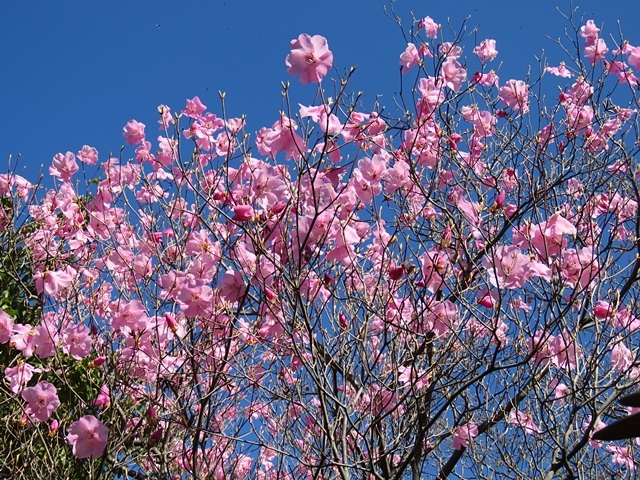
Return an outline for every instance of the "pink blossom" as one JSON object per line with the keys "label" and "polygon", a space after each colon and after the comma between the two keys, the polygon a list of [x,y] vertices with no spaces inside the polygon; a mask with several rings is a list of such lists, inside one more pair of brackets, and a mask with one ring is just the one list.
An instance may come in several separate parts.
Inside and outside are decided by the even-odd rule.
{"label": "pink blossom", "polygon": [[88,165],[95,165],[98,161],[98,151],[93,147],[87,146],[89,145],[84,145],[82,149],[77,153],[77,157],[84,163]]}
{"label": "pink blossom", "polygon": [[549,281],[551,278],[551,270],[545,265],[532,259],[528,256],[521,253],[520,247],[503,245],[494,247],[491,258],[487,257],[483,258],[483,265],[488,273],[490,283],[495,287],[511,289],[521,288],[531,277],[540,277]]}
{"label": "pink blossom", "polygon": [[15,324],[12,331],[12,335],[10,339],[12,346],[21,352],[23,356],[28,357],[32,357],[35,349],[34,337],[35,337],[35,328],[29,324]]}
{"label": "pink blossom", "polygon": [[70,425],[68,430],[67,441],[73,446],[73,454],[78,458],[98,458],[102,456],[108,441],[109,428],[105,426],[102,422],[92,415],[86,415]]}
{"label": "pink blossom", "polygon": [[60,425],[58,421],[59,420],[54,420],[50,423],[49,428],[49,435],[50,437],[54,437],[56,435]]}
{"label": "pink blossom", "polygon": [[73,277],[69,271],[55,270],[57,271],[37,271],[34,275],[36,290],[40,295],[42,293],[56,297],[62,293],[62,292],[70,287],[73,281]]}
{"label": "pink blossom", "polygon": [[525,432],[530,435],[539,433],[539,427],[534,423],[532,418],[528,414],[518,411],[514,409],[510,411],[507,421],[510,424],[519,426],[523,428]]}
{"label": "pink blossom", "polygon": [[39,372],[40,370],[23,361],[18,361],[18,364],[14,367],[6,368],[5,373],[5,379],[9,382],[11,391],[16,394],[20,392],[26,385],[33,376],[34,372]]}
{"label": "pink blossom", "polygon": [[202,103],[198,96],[193,97],[195,98],[186,101],[186,105],[185,109],[181,112],[186,116],[193,118],[197,118],[206,111],[206,106],[202,104]]}
{"label": "pink blossom", "polygon": [[330,135],[337,135],[341,133],[342,129],[342,124],[337,116],[331,113],[331,107],[328,105],[322,105],[307,107],[300,104],[300,115],[302,118],[307,117],[311,117],[311,119],[319,125],[323,132],[327,133]]}
{"label": "pink blossom", "polygon": [[245,283],[241,272],[231,270],[227,270],[225,274],[223,275],[219,289],[219,293],[221,298],[229,302],[235,302],[243,296],[246,290]]}
{"label": "pink blossom", "polygon": [[420,58],[418,50],[413,43],[408,43],[406,48],[404,52],[400,56],[400,63],[402,66],[402,73],[406,73],[414,66],[419,64]]}
{"label": "pink blossom", "polygon": [[640,328],[640,322],[631,312],[629,308],[625,308],[620,310],[613,315],[607,318],[609,324],[615,328],[624,328],[630,331],[634,331]]}
{"label": "pink blossom", "polygon": [[[599,431],[607,426],[600,418],[595,423],[593,427],[593,431],[592,431],[590,436],[589,443],[593,448],[602,448],[602,441],[592,440],[591,438],[595,432]],[[582,431],[586,431],[589,427],[593,418],[589,415],[586,420],[582,425]]]}
{"label": "pink blossom", "polygon": [[571,249],[566,249],[562,257],[562,266],[561,274],[567,285],[573,288],[579,288],[591,290],[595,285],[599,271],[599,263],[596,255],[593,251],[592,247],[588,246],[579,250]]}
{"label": "pink blossom", "polygon": [[421,268],[423,281],[425,286],[430,292],[434,293],[442,289],[446,278],[452,274],[452,268],[448,256],[447,251],[433,246],[431,249],[423,254],[419,258],[422,266]]}
{"label": "pink blossom", "polygon": [[472,76],[471,82],[476,83],[482,86],[486,87],[499,86],[499,76],[492,70],[488,73],[483,73],[477,72]]}
{"label": "pink blossom", "polygon": [[453,437],[454,448],[457,450],[468,447],[471,442],[474,438],[478,436],[478,426],[474,423],[467,423],[456,430]]}
{"label": "pink blossom", "polygon": [[319,35],[311,36],[307,34],[300,34],[298,38],[291,41],[290,46],[291,52],[286,58],[285,63],[288,68],[288,73],[295,76],[301,75],[300,80],[302,84],[319,83],[322,79],[327,74],[333,63],[333,53],[329,50],[326,38]]}
{"label": "pink blossom", "polygon": [[569,332],[563,332],[562,334],[555,337],[551,337],[549,341],[549,346],[552,353],[551,362],[557,367],[571,370],[575,370],[578,364],[578,360],[584,359],[584,354],[582,346],[574,340]]}
{"label": "pink blossom", "polygon": [[37,383],[34,387],[25,388],[21,394],[22,398],[29,403],[24,412],[31,417],[43,422],[48,420],[53,412],[60,406],[60,403],[55,386],[45,380]]}
{"label": "pink blossom", "polygon": [[571,78],[574,74],[568,69],[564,63],[561,63],[559,66],[555,67],[548,67],[546,68],[546,72],[561,77],[567,78]]}
{"label": "pink blossom", "polygon": [[415,366],[398,366],[398,381],[402,383],[405,386],[410,386],[416,389],[421,389],[429,384],[429,373],[425,370],[416,370]]}
{"label": "pink blossom", "polygon": [[427,16],[419,22],[419,27],[424,28],[425,34],[428,38],[436,39],[438,35],[438,31],[441,26],[434,21],[431,17]]}
{"label": "pink blossom", "polygon": [[249,221],[254,217],[255,213],[253,207],[250,205],[239,205],[233,208],[234,214],[232,220],[239,222]]}
{"label": "pink blossom", "polygon": [[572,86],[565,96],[561,96],[561,100],[564,106],[568,102],[578,105],[583,105],[593,95],[594,91],[594,87],[584,78],[580,77]]}
{"label": "pink blossom", "polygon": [[70,182],[73,175],[79,171],[79,167],[75,159],[75,155],[71,152],[64,154],[59,153],[54,156],[52,161],[52,165],[49,169],[50,175],[60,178],[63,182]]}
{"label": "pink blossom", "polygon": [[448,59],[458,59],[462,54],[462,47],[456,44],[449,42],[443,42],[439,47],[439,51],[443,57],[443,58]]}
{"label": "pink blossom", "polygon": [[567,118],[566,122],[569,135],[574,136],[580,133],[587,135],[590,130],[587,130],[591,125],[594,114],[592,107],[588,105],[577,106],[575,105],[567,105]]}
{"label": "pink blossom", "polygon": [[497,120],[489,111],[480,111],[477,106],[473,105],[474,106],[464,106],[460,109],[462,114],[465,119],[473,124],[475,133],[480,137],[484,138],[492,136]]}
{"label": "pink blossom", "polygon": [[123,135],[127,144],[133,145],[140,144],[145,140],[145,125],[135,120],[130,120],[123,128]]}
{"label": "pink blossom", "polygon": [[580,36],[586,40],[584,41],[594,41],[598,38],[598,34],[600,29],[596,27],[593,20],[588,20],[586,24],[580,28]]}
{"label": "pink blossom", "polygon": [[445,301],[437,302],[428,306],[427,312],[424,316],[423,324],[417,328],[422,331],[433,332],[437,337],[441,337],[455,329],[460,319],[456,305],[450,301],[446,300]]}
{"label": "pink blossom", "polygon": [[496,40],[491,39],[487,39],[482,41],[480,45],[474,48],[473,52],[478,56],[479,60],[483,63],[489,60],[493,60],[497,56],[498,52],[496,49]]}
{"label": "pink blossom", "polygon": [[0,344],[8,343],[11,337],[14,324],[13,320],[5,311],[0,309]]}
{"label": "pink blossom", "polygon": [[182,313],[187,317],[192,318],[201,317],[205,317],[211,314],[211,310],[213,297],[213,289],[207,285],[196,285],[191,287],[185,287],[180,289],[177,298],[181,308]]}
{"label": "pink blossom", "polygon": [[592,65],[599,63],[609,51],[604,40],[599,38],[592,44],[585,47],[584,52],[584,56],[589,59]]}
{"label": "pink blossom", "polygon": [[120,303],[112,319],[112,328],[119,329],[126,327],[133,330],[146,328],[149,321],[144,305],[138,300],[132,300],[134,301]]}
{"label": "pink blossom", "polygon": [[545,260],[551,257],[559,256],[567,245],[567,241],[564,237],[570,235],[576,235],[577,231],[576,227],[559,213],[554,213],[548,220],[537,224],[526,224],[519,228],[514,229],[512,239],[515,245],[526,248],[533,248],[541,259]]}
{"label": "pink blossom", "polygon": [[608,445],[606,449],[613,454],[611,458],[612,463],[621,465],[627,468],[628,471],[635,471],[635,463],[632,449],[631,447],[627,447]]}
{"label": "pink blossom", "polygon": [[563,383],[559,382],[555,377],[550,383],[550,387],[552,388],[557,405],[562,404],[569,391],[569,387]]}
{"label": "pink blossom", "polygon": [[387,389],[376,384],[372,384],[370,388],[369,398],[371,402],[370,404],[372,412],[375,415],[388,414],[397,410],[398,408],[396,394],[395,394]]}
{"label": "pink blossom", "polygon": [[454,91],[458,91],[461,87],[467,76],[467,72],[459,62],[454,57],[450,57],[442,64],[441,73],[445,85]]}
{"label": "pink blossom", "polygon": [[614,312],[612,307],[609,302],[600,300],[593,306],[593,311],[596,318],[600,319],[604,319],[612,316]]}
{"label": "pink blossom", "polygon": [[62,349],[64,353],[71,355],[74,359],[79,360],[86,357],[89,353],[93,343],[93,341],[89,334],[90,332],[89,328],[83,324],[75,324],[65,328],[62,332]]}
{"label": "pink blossom", "polygon": [[240,478],[247,478],[249,472],[250,472],[253,460],[252,458],[244,454],[240,454],[234,462],[234,470],[233,468],[234,475],[236,475]]}
{"label": "pink blossom", "polygon": [[256,144],[259,152],[263,155],[269,155],[274,158],[278,152],[284,152],[286,159],[294,158],[299,159],[306,150],[304,140],[295,132],[298,128],[297,123],[283,114],[279,121],[275,122],[271,128],[263,128],[257,133]]}
{"label": "pink blossom", "polygon": [[35,347],[35,352],[41,359],[50,357],[55,355],[59,339],[56,315],[51,312],[44,315],[39,326],[35,327],[33,334],[33,344]]}
{"label": "pink blossom", "polygon": [[628,63],[636,69],[640,69],[640,46],[632,46],[628,45],[627,52],[629,55],[627,59]]}
{"label": "pink blossom", "polygon": [[612,366],[619,372],[625,372],[633,365],[634,357],[633,353],[620,341],[612,347],[610,361]]}
{"label": "pink blossom", "polygon": [[499,95],[503,102],[510,108],[519,113],[526,113],[529,111],[528,88],[525,82],[521,80],[513,80],[513,79],[506,82],[499,90]]}
{"label": "pink blossom", "polygon": [[552,347],[550,346],[550,342],[556,338],[552,335],[546,334],[544,330],[537,330],[532,337],[526,340],[527,349],[532,355],[533,361],[538,365],[547,365],[551,360],[554,354]]}
{"label": "pink blossom", "polygon": [[108,408],[110,404],[110,391],[107,385],[102,385],[96,398],[93,400],[92,405],[97,406],[99,409]]}

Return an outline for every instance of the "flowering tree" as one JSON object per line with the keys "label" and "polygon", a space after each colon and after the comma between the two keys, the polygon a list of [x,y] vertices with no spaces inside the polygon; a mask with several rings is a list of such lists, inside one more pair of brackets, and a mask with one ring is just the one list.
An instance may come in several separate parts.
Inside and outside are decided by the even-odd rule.
{"label": "flowering tree", "polygon": [[124,127],[125,157],[101,159],[92,146],[54,156],[49,172],[57,186],[45,192],[13,172],[0,177],[4,258],[13,293],[0,306],[0,340],[5,380],[0,388],[4,445],[0,473],[13,478],[113,478],[314,478],[533,477],[600,478],[632,473],[637,455],[631,442],[605,445],[590,436],[617,414],[610,409],[640,374],[633,334],[638,328],[640,253],[636,154],[639,149],[636,87],[640,48],[623,41],[611,52],[593,21],[575,29],[577,42],[565,47],[567,62],[521,79],[501,80],[489,66],[499,51],[491,38],[470,47],[464,35],[448,38],[428,16],[412,27],[400,63],[408,90],[397,99],[403,111],[365,110],[348,86],[353,70],[329,84],[333,55],[324,36],[303,34],[291,42],[285,66],[313,89],[314,104],[294,106],[284,83],[283,112],[254,135],[245,132],[245,119],[225,116],[224,100],[215,115],[195,96],[179,114],[159,106],[159,136],[134,119]]}

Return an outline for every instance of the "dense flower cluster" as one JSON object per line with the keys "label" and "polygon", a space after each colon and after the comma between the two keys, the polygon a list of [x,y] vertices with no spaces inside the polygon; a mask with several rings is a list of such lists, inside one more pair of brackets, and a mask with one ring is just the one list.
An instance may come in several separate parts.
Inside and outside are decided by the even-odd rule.
{"label": "dense flower cluster", "polygon": [[[449,473],[457,467],[499,476],[501,467],[537,476],[544,468],[553,473],[597,456],[632,471],[636,457],[630,449],[586,440],[605,416],[601,395],[640,376],[631,335],[639,329],[637,278],[638,193],[634,144],[624,140],[638,125],[632,102],[601,105],[594,100],[594,85],[584,73],[562,88],[555,106],[534,106],[525,80],[502,81],[484,66],[497,57],[496,40],[486,39],[472,49],[479,71],[472,75],[460,41],[429,44],[416,37],[399,57],[404,74],[418,71],[409,114],[395,120],[337,100],[299,108],[293,119],[282,114],[247,143],[244,118],[217,117],[195,96],[177,116],[161,104],[157,143],[144,123],[131,119],[122,131],[132,159],[103,158],[92,146],[54,156],[49,171],[57,186],[44,192],[16,174],[0,174],[0,195],[12,208],[0,208],[1,234],[8,238],[18,230],[21,249],[28,255],[40,316],[27,321],[0,309],[0,343],[11,355],[4,371],[3,401],[25,432],[45,428],[51,438],[64,438],[68,453],[121,475],[128,469],[157,479],[186,474],[196,478],[328,478],[356,476],[383,478]],[[589,68],[606,61],[603,75],[635,87],[639,50],[625,42],[612,59],[592,20],[580,29]],[[292,42],[286,66],[303,84],[320,83],[334,63],[325,37],[302,34]],[[541,455],[530,471],[512,450],[526,443]],[[101,170],[94,184],[78,187],[77,172],[97,164]],[[426,39],[437,40],[441,27],[428,16],[419,23]],[[555,81],[575,75],[563,64],[545,69]],[[534,107],[543,124],[531,131],[528,119]],[[570,451],[577,451],[560,466],[555,447]],[[500,464],[513,453],[514,464]]]}

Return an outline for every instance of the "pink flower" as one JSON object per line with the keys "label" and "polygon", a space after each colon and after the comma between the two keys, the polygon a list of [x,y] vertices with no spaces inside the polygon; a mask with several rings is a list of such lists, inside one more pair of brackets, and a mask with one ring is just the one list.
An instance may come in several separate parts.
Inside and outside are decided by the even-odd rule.
{"label": "pink flower", "polygon": [[477,72],[472,76],[471,82],[476,83],[482,86],[487,87],[498,86],[499,82],[499,78],[493,70],[488,73],[483,73]]}
{"label": "pink flower", "polygon": [[609,302],[600,300],[593,306],[593,311],[596,318],[601,319],[609,318],[614,314],[613,309]]}
{"label": "pink flower", "polygon": [[68,430],[67,441],[73,446],[73,454],[78,458],[89,458],[87,457],[97,458],[101,457],[108,442],[109,429],[102,422],[92,415],[88,415],[81,418],[70,426]]}
{"label": "pink flower", "polygon": [[[590,445],[594,448],[602,448],[602,442],[600,441],[590,439],[596,432],[606,427],[607,426],[602,420],[598,419],[595,423],[593,427],[593,431],[591,432],[589,441]],[[582,425],[582,431],[586,431],[589,427],[593,418],[589,415],[586,420]]]}
{"label": "pink flower", "polygon": [[425,35],[429,38],[435,39],[438,35],[438,30],[440,29],[440,25],[435,23],[435,22],[431,17],[427,16],[419,22],[419,27],[425,29]]}
{"label": "pink flower", "polygon": [[0,344],[8,343],[11,337],[14,325],[14,322],[12,318],[4,311],[0,309]]}
{"label": "pink flower", "polygon": [[16,394],[20,392],[26,385],[33,376],[33,372],[39,372],[40,370],[23,361],[19,361],[17,366],[8,368],[5,371],[5,379],[9,382],[11,391]]}
{"label": "pink flower", "polygon": [[77,157],[84,163],[88,165],[95,165],[98,161],[98,152],[96,148],[88,146],[89,145],[84,145],[82,149],[77,153]]}
{"label": "pink flower", "polygon": [[239,205],[233,208],[234,214],[232,220],[240,222],[247,221],[251,220],[255,213],[253,207],[250,205]]}
{"label": "pink flower", "polygon": [[449,57],[442,65],[441,73],[445,85],[454,91],[458,91],[461,87],[467,76],[467,72],[459,62],[453,57]]}
{"label": "pink flower", "polygon": [[112,329],[121,329],[125,327],[129,328],[133,330],[138,329],[143,330],[149,322],[144,305],[138,300],[135,300],[118,305],[118,311],[114,313],[112,320]]}
{"label": "pink flower", "polygon": [[512,235],[512,239],[515,245],[526,248],[533,248],[541,259],[546,260],[551,257],[560,255],[567,244],[567,240],[563,237],[566,235],[576,235],[577,229],[573,224],[558,213],[554,213],[548,220],[537,224],[526,224],[521,227],[515,229]]}
{"label": "pink flower", "polygon": [[402,73],[406,73],[414,66],[419,64],[420,58],[419,52],[416,46],[412,43],[408,43],[406,48],[404,52],[400,56],[400,63],[402,66]]}
{"label": "pink flower", "polygon": [[13,328],[13,333],[10,339],[11,345],[22,353],[26,358],[33,356],[35,348],[34,340],[35,336],[35,329],[29,324],[16,324]]}
{"label": "pink flower", "polygon": [[100,388],[99,393],[95,399],[93,400],[92,405],[96,406],[100,409],[107,408],[110,406],[110,391],[107,385],[102,385]]}
{"label": "pink flower", "polygon": [[619,372],[623,372],[630,368],[633,364],[634,356],[630,350],[620,341],[613,346],[611,352],[610,364]]}
{"label": "pink flower", "polygon": [[548,266],[533,260],[528,256],[523,254],[518,246],[494,246],[492,258],[486,257],[483,260],[483,265],[488,272],[490,283],[495,287],[510,289],[515,289],[520,288],[532,277],[538,276],[547,280],[551,280],[551,271]]}
{"label": "pink flower", "polygon": [[52,161],[52,165],[49,169],[50,175],[58,177],[65,182],[69,182],[74,174],[80,169],[75,160],[75,155],[71,152],[67,152],[65,155],[59,153],[54,156]]}
{"label": "pink flower", "polygon": [[145,132],[144,134],[145,124],[132,120],[127,123],[123,129],[123,135],[127,144],[133,145],[142,143],[145,139]]}
{"label": "pink flower", "polygon": [[60,426],[58,420],[54,420],[50,423],[49,428],[49,435],[51,438],[55,437]]}
{"label": "pink flower", "polygon": [[423,281],[425,286],[430,292],[434,293],[442,289],[444,286],[446,278],[451,276],[453,270],[446,250],[433,247],[419,257],[421,264],[421,269],[423,277]]}
{"label": "pink flower", "polygon": [[585,46],[584,52],[584,56],[590,60],[593,65],[600,62],[609,51],[604,40],[600,38],[595,40],[593,44]]}
{"label": "pink flower", "polygon": [[637,69],[640,69],[640,46],[632,46],[628,45],[627,50],[627,54],[628,52],[629,56],[627,60],[629,64]]}
{"label": "pink flower", "polygon": [[476,424],[472,423],[467,423],[456,430],[453,437],[454,448],[457,450],[468,447],[474,437],[478,436],[478,428]]}
{"label": "pink flower", "polygon": [[186,101],[186,106],[182,113],[186,116],[193,118],[196,118],[206,111],[206,106],[202,104],[202,103],[198,96],[197,96],[192,99]]}
{"label": "pink flower", "polygon": [[399,375],[397,380],[405,386],[410,386],[418,390],[429,385],[429,378],[428,373],[424,370],[416,370],[415,366],[398,366],[398,371]]}
{"label": "pink flower", "polygon": [[493,60],[497,56],[498,52],[495,47],[496,47],[496,40],[488,39],[482,41],[480,45],[474,48],[474,53],[478,56],[479,60],[483,63],[489,60]]}
{"label": "pink flower", "polygon": [[528,88],[525,82],[521,80],[512,80],[507,81],[505,85],[499,89],[499,96],[506,105],[519,113],[526,113],[529,111]]}
{"label": "pink flower", "polygon": [[297,40],[292,40],[290,44],[291,52],[286,58],[285,63],[288,68],[288,73],[295,76],[301,75],[300,80],[302,84],[319,83],[322,79],[327,74],[333,63],[333,53],[329,50],[326,38],[319,35],[311,36],[307,34],[300,34]]}
{"label": "pink flower", "polygon": [[65,328],[62,332],[62,349],[64,353],[71,355],[74,359],[79,360],[86,357],[89,353],[93,343],[93,339],[89,336],[90,330],[85,324],[75,324]]}
{"label": "pink flower", "polygon": [[567,285],[573,288],[579,288],[591,290],[594,286],[598,278],[600,268],[597,256],[593,251],[592,247],[588,246],[579,250],[571,249],[566,249],[563,255],[561,274]]}
{"label": "pink flower", "polygon": [[546,68],[546,72],[561,77],[567,78],[571,78],[574,74],[568,69],[564,63],[561,63],[559,66],[555,67],[548,67]]}
{"label": "pink flower", "polygon": [[549,386],[553,389],[554,395],[556,402],[554,402],[558,405],[562,404],[564,399],[567,395],[569,391],[569,387],[563,383],[561,383],[556,379],[552,379]]}
{"label": "pink flower", "polygon": [[593,41],[598,38],[598,34],[600,29],[596,27],[593,20],[588,20],[586,24],[580,28],[580,36],[585,39],[586,42]]}
{"label": "pink flower", "polygon": [[507,421],[509,424],[516,425],[524,429],[525,433],[530,435],[539,433],[539,427],[534,423],[532,418],[526,413],[515,410],[511,410],[508,417]]}
{"label": "pink flower", "polygon": [[57,271],[45,271],[43,272],[39,271],[34,274],[34,276],[36,291],[40,294],[44,293],[51,296],[56,297],[71,286],[73,282],[73,277],[69,271],[55,270]]}
{"label": "pink flower", "polygon": [[554,365],[559,368],[563,368],[571,370],[576,369],[578,361],[584,357],[584,353],[582,347],[577,342],[573,340],[571,336],[567,331],[556,337],[550,339],[549,346],[553,354],[551,360]]}
{"label": "pink flower", "polygon": [[33,387],[25,388],[21,395],[24,400],[28,402],[25,412],[31,417],[43,422],[48,420],[53,412],[60,406],[60,403],[55,386],[46,381],[41,381]]}
{"label": "pink flower", "polygon": [[322,105],[307,107],[300,104],[300,115],[302,118],[309,117],[320,126],[323,132],[327,133],[330,135],[338,135],[342,129],[342,124],[336,115],[331,113],[331,107],[328,105]]}
{"label": "pink flower", "polygon": [[631,447],[627,447],[615,446],[610,445],[605,448],[612,453],[611,461],[615,464],[619,464],[625,466],[627,470],[631,471],[635,470],[635,465],[633,453]]}
{"label": "pink flower", "polygon": [[234,302],[240,299],[244,295],[246,288],[243,277],[240,271],[227,270],[225,274],[223,275],[219,289],[219,294],[222,299],[230,302]]}

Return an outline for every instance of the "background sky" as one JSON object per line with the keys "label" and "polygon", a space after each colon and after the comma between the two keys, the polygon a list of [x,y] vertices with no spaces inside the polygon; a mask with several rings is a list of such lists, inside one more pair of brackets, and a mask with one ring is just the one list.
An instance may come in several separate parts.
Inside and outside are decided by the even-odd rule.
{"label": "background sky", "polygon": [[[292,101],[309,105],[313,101],[315,86],[303,86],[286,72],[284,61],[290,40],[301,33],[320,34],[327,37],[338,73],[359,65],[350,89],[364,91],[364,104],[371,107],[378,93],[383,105],[391,105],[400,85],[398,57],[407,45],[399,26],[382,11],[390,0],[294,0],[76,1],[40,1],[1,2],[0,14],[0,171],[5,171],[8,155],[21,155],[19,171],[25,168],[28,179],[33,180],[43,164],[45,173],[56,152],[77,151],[85,144],[98,148],[101,161],[124,144],[121,128],[132,118],[147,124],[147,137],[155,139],[156,107],[163,103],[180,112],[186,99],[198,95],[209,110],[220,115],[219,91],[225,91],[228,117],[247,115],[249,133],[274,123],[281,108],[281,81],[292,80]],[[502,80],[523,78],[544,48],[551,66],[565,58],[550,38],[559,38],[569,24],[555,9],[570,13],[570,1],[543,1],[397,0],[393,7],[408,30],[412,11],[415,18],[430,16],[443,26],[445,40],[454,38],[451,29],[459,30],[465,18],[468,32],[478,25],[477,43],[486,38],[497,39],[498,57],[491,64]],[[617,20],[633,45],[640,43],[640,11],[634,1],[589,1],[582,1],[575,20],[577,25],[593,17],[611,49],[614,43],[609,37],[620,38]],[[124,155],[133,156],[133,148]]]}

